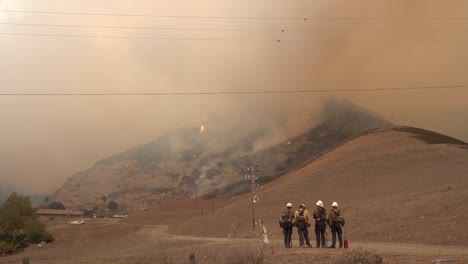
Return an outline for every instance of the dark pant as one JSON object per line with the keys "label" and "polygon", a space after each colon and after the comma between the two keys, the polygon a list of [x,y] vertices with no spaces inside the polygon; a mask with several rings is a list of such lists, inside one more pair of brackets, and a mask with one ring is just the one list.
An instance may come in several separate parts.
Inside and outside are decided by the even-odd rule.
{"label": "dark pant", "polygon": [[289,228],[283,228],[284,242],[284,243],[286,247],[290,247],[291,245],[292,229],[292,227],[287,227]]}
{"label": "dark pant", "polygon": [[315,225],[316,242],[316,246],[319,247],[326,247],[325,229],[326,228],[319,225]]}
{"label": "dark pant", "polygon": [[336,235],[338,235],[339,245],[340,249],[341,248],[343,247],[342,230],[341,226],[336,227],[332,226],[331,228],[332,236],[332,247],[336,247]]}
{"label": "dark pant", "polygon": [[303,246],[304,244],[304,238],[305,240],[306,245],[310,245],[309,235],[308,237],[309,232],[307,227],[303,228],[298,228],[299,242],[300,246]]}

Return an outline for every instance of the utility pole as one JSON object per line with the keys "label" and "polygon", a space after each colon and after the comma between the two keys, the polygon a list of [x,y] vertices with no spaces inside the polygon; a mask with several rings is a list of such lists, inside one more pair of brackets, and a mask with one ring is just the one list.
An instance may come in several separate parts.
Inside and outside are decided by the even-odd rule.
{"label": "utility pole", "polygon": [[251,167],[252,173],[251,187],[252,197],[252,229],[255,230],[255,178],[256,180],[255,171],[255,167],[253,163],[252,163]]}
{"label": "utility pole", "polygon": [[252,163],[250,166],[245,169],[246,175],[245,175],[248,180],[250,181],[251,185],[251,194],[252,200],[251,204],[252,210],[252,229],[255,230],[256,223],[255,218],[255,205],[258,199],[256,195],[255,194],[255,183],[257,179],[256,174],[255,176],[256,169],[254,164]]}

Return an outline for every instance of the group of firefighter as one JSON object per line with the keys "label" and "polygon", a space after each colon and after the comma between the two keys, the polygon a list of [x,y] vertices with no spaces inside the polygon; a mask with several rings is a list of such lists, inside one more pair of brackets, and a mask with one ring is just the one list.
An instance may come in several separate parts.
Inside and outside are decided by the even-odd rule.
{"label": "group of firefighter", "polygon": [[[344,218],[342,216],[337,202],[332,202],[332,206],[327,215],[327,211],[324,207],[324,203],[320,200],[316,202],[316,207],[312,215],[315,226],[316,242],[316,248],[327,248],[327,243],[326,232],[327,226],[330,227],[332,235],[332,243],[328,248],[336,248],[337,236],[338,238],[339,248],[343,248],[343,228],[345,224]],[[298,209],[294,211],[291,203],[287,203],[286,209],[282,214],[279,221],[280,226],[283,230],[284,238],[284,245],[288,248],[292,247],[291,237],[292,238],[293,227],[297,227],[299,238],[299,243],[300,247],[312,247],[309,238],[309,228],[313,224],[309,212],[304,204],[301,204]]]}

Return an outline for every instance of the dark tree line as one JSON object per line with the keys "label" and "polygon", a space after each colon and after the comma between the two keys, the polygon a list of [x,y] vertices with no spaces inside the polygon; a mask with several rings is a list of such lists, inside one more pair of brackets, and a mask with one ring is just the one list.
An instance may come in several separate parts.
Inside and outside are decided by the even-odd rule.
{"label": "dark tree line", "polygon": [[50,203],[47,207],[49,209],[64,210],[65,210],[65,207],[62,203],[58,202],[54,202]]}

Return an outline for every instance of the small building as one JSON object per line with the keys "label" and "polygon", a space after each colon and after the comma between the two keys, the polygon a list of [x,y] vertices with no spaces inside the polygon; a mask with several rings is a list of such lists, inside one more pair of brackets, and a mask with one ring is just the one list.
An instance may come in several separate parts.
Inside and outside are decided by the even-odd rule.
{"label": "small building", "polygon": [[63,210],[49,209],[40,209],[35,213],[39,216],[54,217],[81,217],[83,216],[83,212],[81,211]]}

